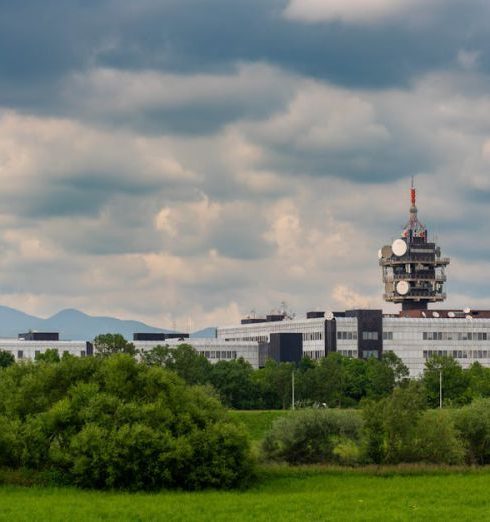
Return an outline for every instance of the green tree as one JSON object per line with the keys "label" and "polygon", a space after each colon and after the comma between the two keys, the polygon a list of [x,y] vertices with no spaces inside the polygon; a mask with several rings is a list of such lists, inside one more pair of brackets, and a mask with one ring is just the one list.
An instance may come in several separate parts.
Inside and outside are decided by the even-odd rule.
{"label": "green tree", "polygon": [[0,350],[0,368],[5,368],[10,366],[15,363],[15,359],[14,355],[10,352],[2,350]]}
{"label": "green tree", "polygon": [[434,356],[427,360],[422,380],[425,386],[428,400],[430,406],[435,407],[439,406],[440,388],[440,381],[442,373],[442,392],[444,404],[463,404],[469,401],[468,387],[470,382],[468,376],[457,361],[451,357],[439,356]]}
{"label": "green tree", "polygon": [[391,394],[395,386],[395,377],[392,368],[382,360],[372,357],[366,361],[366,396],[373,398],[380,398],[388,396]]}
{"label": "green tree", "polygon": [[401,358],[396,355],[393,351],[385,351],[382,356],[381,361],[392,370],[395,384],[400,384],[408,379],[409,375],[409,371],[408,367],[404,364]]}
{"label": "green tree", "polygon": [[482,366],[479,362],[474,362],[467,371],[469,382],[468,394],[473,398],[483,398],[490,397],[490,368]]}
{"label": "green tree", "polygon": [[466,444],[468,451],[468,459],[470,464],[490,464],[490,399],[479,399],[469,405],[454,411],[455,426]]}
{"label": "green tree", "polygon": [[59,350],[52,348],[54,349],[47,349],[44,353],[40,353],[36,354],[35,359],[35,360],[39,362],[56,363],[60,362],[60,357],[58,351]]}
{"label": "green tree", "polygon": [[278,362],[271,359],[266,362],[265,367],[254,373],[254,379],[258,386],[260,395],[262,397],[263,407],[277,409],[281,408],[286,409],[291,406],[292,392],[292,374],[296,366],[292,363]]}
{"label": "green tree", "polygon": [[175,372],[189,384],[204,384],[209,382],[212,365],[203,354],[198,353],[190,344],[182,344],[171,348],[168,345],[164,346],[159,345],[150,350],[141,352],[141,358],[144,364],[162,366]]}
{"label": "green tree", "polygon": [[253,466],[247,438],[242,429],[229,419],[226,411],[205,387],[188,385],[174,373],[163,368],[141,364],[128,354],[117,354],[112,356],[87,358],[64,358],[57,364],[32,364],[14,365],[2,371],[0,382],[0,465],[47,471],[53,476],[63,477],[64,483],[93,488],[156,489],[176,487],[186,489],[238,487],[250,478]]}
{"label": "green tree", "polygon": [[390,398],[384,402],[383,415],[384,419],[383,421],[385,436],[385,460],[390,463],[409,462],[416,460],[416,455],[415,451],[416,427],[418,420],[427,406],[426,405],[423,387],[417,382],[410,382],[408,386],[396,388]]}
{"label": "green tree", "polygon": [[329,353],[326,358],[321,359],[318,365],[313,371],[312,401],[320,403],[325,403],[330,407],[342,406],[343,386],[342,362],[343,358],[341,354],[335,353]]}
{"label": "green tree", "polygon": [[[331,463],[345,460],[356,461],[357,445],[360,441],[362,430],[362,419],[359,413],[332,409],[302,409],[290,413],[276,420],[271,429],[264,438],[262,446],[266,457],[272,460],[285,461],[292,464]],[[347,453],[351,453],[347,460]]]}
{"label": "green tree", "polygon": [[212,366],[210,374],[210,382],[215,387],[224,403],[232,408],[241,409],[252,409],[256,407],[257,397],[257,388],[253,379],[253,367],[241,358],[240,359],[228,361],[221,360]]}
{"label": "green tree", "polygon": [[133,343],[128,342],[121,334],[108,333],[99,335],[94,340],[94,349],[96,354],[102,356],[106,356],[120,353],[124,353],[133,356],[137,353]]}

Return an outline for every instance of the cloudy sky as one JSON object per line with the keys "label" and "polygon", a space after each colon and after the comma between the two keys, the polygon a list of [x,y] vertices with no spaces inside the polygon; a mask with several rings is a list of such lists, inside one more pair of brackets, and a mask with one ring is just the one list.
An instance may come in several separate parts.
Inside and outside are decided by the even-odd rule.
{"label": "cloudy sky", "polygon": [[490,3],[485,0],[117,0],[0,0],[0,303],[43,316],[71,306],[89,313],[139,319],[158,326],[192,328],[232,323],[251,310],[267,313],[284,301],[299,315],[310,309],[338,309],[355,306],[382,307],[378,248],[397,237],[408,216],[410,176],[417,176],[419,215],[452,260],[447,288],[451,306],[490,306]]}

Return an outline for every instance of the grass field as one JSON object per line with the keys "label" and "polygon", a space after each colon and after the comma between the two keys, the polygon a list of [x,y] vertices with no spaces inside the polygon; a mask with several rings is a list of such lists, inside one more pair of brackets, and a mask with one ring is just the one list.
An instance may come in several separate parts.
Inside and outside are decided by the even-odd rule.
{"label": "grass field", "polygon": [[231,417],[239,422],[243,423],[251,438],[255,442],[260,441],[264,435],[270,428],[275,420],[289,413],[289,410],[254,410],[244,411],[230,410],[229,412]]}
{"label": "grass field", "polygon": [[[464,521],[490,520],[490,468],[473,469],[414,466],[353,469],[315,466],[303,467],[263,465],[260,469],[258,482],[251,489],[244,491],[220,492],[212,491],[191,493],[179,492],[161,492],[156,494],[83,491],[70,488],[27,487],[0,484],[0,521],[133,521],[255,521],[350,521]],[[276,419],[288,413],[283,411],[231,411],[230,415],[243,423],[250,434],[253,444],[257,448],[264,434]],[[31,483],[29,475],[13,473],[14,480],[9,479],[9,473],[4,472],[0,477],[0,483]]]}
{"label": "grass field", "polygon": [[488,494],[490,483],[490,470],[470,471],[455,473],[414,471],[410,474],[387,474],[381,477],[372,471],[342,471],[317,468],[291,468],[277,467],[263,472],[264,476],[259,484],[246,492],[222,492],[137,494],[81,491],[61,488],[26,488],[10,486],[0,486],[0,521],[63,521],[72,520],[95,521],[109,520],[126,521],[252,521],[286,520],[291,521],[346,521],[400,521],[404,520],[473,521],[490,519],[490,504]]}

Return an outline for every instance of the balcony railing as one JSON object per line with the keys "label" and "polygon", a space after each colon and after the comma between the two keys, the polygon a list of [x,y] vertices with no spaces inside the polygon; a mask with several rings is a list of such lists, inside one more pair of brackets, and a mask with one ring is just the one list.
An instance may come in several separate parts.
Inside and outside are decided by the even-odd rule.
{"label": "balcony railing", "polygon": [[421,274],[413,273],[411,274],[399,274],[384,276],[383,280],[387,283],[390,283],[403,280],[410,281],[419,281],[421,280],[426,281],[447,282],[447,276],[442,274],[431,274],[433,275],[425,274]]}

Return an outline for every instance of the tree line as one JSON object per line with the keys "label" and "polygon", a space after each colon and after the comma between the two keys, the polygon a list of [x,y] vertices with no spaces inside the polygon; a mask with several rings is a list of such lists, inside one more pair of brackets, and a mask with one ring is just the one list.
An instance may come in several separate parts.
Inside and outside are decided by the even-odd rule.
{"label": "tree line", "polygon": [[[255,369],[243,359],[221,360],[213,364],[202,354],[193,349],[191,344],[183,343],[176,347],[156,346],[150,350],[138,352],[133,344],[118,334],[103,334],[94,339],[95,354],[101,357],[119,353],[124,353],[138,359],[145,365],[164,367],[176,373],[190,385],[212,385],[225,406],[237,409],[287,409],[292,406],[293,384],[296,407],[332,407],[349,408],[356,407],[365,399],[377,400],[390,396],[395,388],[406,385],[410,381],[408,369],[393,352],[385,352],[381,358],[359,359],[345,357],[337,353],[332,353],[318,360],[312,360],[306,357],[298,363],[278,363],[270,359],[263,368]],[[423,374],[419,379],[429,407],[437,407],[441,400],[444,406],[469,404],[475,398],[490,397],[490,369],[475,361],[467,370],[451,357],[435,356],[427,360]],[[36,356],[38,362],[57,362],[61,358],[54,348]],[[7,366],[16,360],[7,352],[0,352],[0,366]]]}

